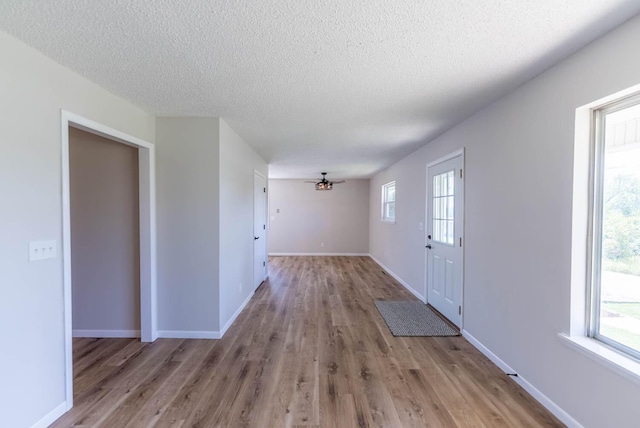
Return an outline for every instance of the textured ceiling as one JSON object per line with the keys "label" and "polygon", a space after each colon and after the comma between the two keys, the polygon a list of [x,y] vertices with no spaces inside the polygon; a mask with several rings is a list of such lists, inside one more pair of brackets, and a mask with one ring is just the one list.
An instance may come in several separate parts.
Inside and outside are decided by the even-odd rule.
{"label": "textured ceiling", "polygon": [[6,0],[0,1],[0,28],[28,43],[51,58],[159,116],[221,116],[270,163],[271,178],[315,177],[321,171],[329,171],[332,178],[370,177],[543,70],[640,11],[639,0],[430,0],[360,0],[272,1],[78,0],[42,1]]}

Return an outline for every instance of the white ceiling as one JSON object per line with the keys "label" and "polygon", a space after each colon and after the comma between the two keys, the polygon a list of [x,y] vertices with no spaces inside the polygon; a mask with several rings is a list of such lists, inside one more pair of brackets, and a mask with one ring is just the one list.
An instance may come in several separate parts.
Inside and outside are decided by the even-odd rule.
{"label": "white ceiling", "polygon": [[239,1],[113,0],[109,1],[75,0],[40,1],[2,0],[0,7],[0,27],[55,60],[159,116],[221,116],[270,163],[271,178],[309,178],[329,170],[331,178],[368,178],[434,138],[465,118],[640,11],[639,0],[393,0]]}

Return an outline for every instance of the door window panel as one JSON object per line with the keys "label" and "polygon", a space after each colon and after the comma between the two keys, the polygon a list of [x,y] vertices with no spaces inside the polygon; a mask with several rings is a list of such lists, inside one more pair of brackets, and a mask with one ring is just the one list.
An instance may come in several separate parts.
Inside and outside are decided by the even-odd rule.
{"label": "door window panel", "polygon": [[433,188],[432,205],[433,223],[432,227],[433,233],[433,240],[437,242],[449,245],[454,245],[454,219],[455,205],[454,201],[455,189],[454,181],[455,175],[455,170],[452,170],[433,176]]}

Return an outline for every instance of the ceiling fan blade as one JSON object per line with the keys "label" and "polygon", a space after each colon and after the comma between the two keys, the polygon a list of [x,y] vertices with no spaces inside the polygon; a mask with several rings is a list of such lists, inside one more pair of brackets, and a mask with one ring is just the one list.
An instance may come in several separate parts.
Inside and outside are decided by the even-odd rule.
{"label": "ceiling fan blade", "polygon": [[338,180],[336,181],[332,181],[333,184],[339,184],[344,183],[347,181],[345,180]]}
{"label": "ceiling fan blade", "polygon": [[311,183],[315,184],[317,182],[315,181],[310,181],[308,180],[303,182],[307,183]]}

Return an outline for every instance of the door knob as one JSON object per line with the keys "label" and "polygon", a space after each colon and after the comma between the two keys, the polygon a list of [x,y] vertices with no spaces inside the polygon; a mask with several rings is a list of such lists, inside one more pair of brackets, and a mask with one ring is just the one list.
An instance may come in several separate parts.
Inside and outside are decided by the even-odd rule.
{"label": "door knob", "polygon": [[254,240],[258,240],[260,238],[255,236],[254,235]]}
{"label": "door knob", "polygon": [[433,247],[430,245],[426,245],[427,250],[428,249],[431,249]]}

